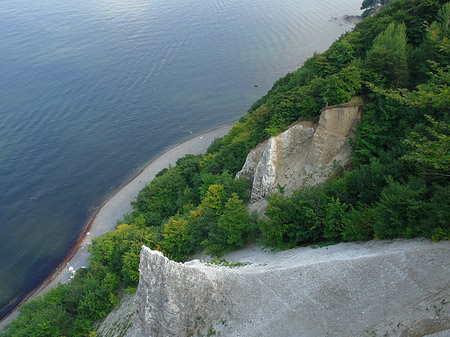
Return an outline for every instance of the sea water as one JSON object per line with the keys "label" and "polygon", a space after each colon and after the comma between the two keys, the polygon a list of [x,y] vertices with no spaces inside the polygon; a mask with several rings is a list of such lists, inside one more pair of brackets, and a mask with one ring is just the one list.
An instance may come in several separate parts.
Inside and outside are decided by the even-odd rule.
{"label": "sea water", "polygon": [[74,245],[97,207],[154,156],[176,143],[217,126],[234,121],[244,114],[251,104],[268,91],[276,79],[297,68],[316,51],[321,52],[351,26],[342,19],[345,14],[360,14],[361,0],[82,0],[74,1],[48,0],[5,0],[0,2],[0,319],[54,270]]}

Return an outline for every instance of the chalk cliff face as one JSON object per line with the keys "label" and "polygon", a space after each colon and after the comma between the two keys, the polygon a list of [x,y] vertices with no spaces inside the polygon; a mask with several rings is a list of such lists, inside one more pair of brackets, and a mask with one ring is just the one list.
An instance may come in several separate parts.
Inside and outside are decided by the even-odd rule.
{"label": "chalk cliff face", "polygon": [[[346,243],[315,249],[308,247],[279,252],[264,251],[256,247],[226,254],[226,260],[249,262],[242,268],[230,268],[207,265],[198,259],[181,265],[168,259],[159,252],[143,247],[141,253],[139,286],[135,295],[123,297],[122,305],[113,312],[98,329],[98,336],[119,337],[214,336],[235,337],[296,336],[363,336],[367,335],[392,336],[419,336],[450,328],[450,241],[436,243],[419,239],[415,240],[373,241],[362,243]],[[262,205],[265,196],[277,190],[277,185],[281,185],[289,193],[305,184],[313,185],[322,181],[332,172],[335,164],[346,166],[350,159],[349,140],[361,118],[360,106],[339,106],[323,110],[318,122],[304,121],[295,124],[277,137],[270,138],[253,149],[239,175],[252,181],[252,203]]]}
{"label": "chalk cliff face", "polygon": [[[375,241],[365,243],[347,243],[315,249],[307,247],[278,252],[266,252],[256,247],[231,253],[225,256],[228,261],[240,260],[249,264],[238,268],[230,268],[206,265],[198,260],[183,264],[168,260],[159,252],[143,247],[141,254],[139,287],[135,295],[134,304],[128,311],[136,314],[128,319],[128,325],[121,321],[109,321],[109,327],[103,326],[98,336],[158,337],[173,336],[206,336],[211,335],[228,337],[281,336],[362,336],[375,334],[379,336],[418,336],[450,328],[450,241],[435,243],[425,240]],[[131,305],[126,301],[125,306]]]}
{"label": "chalk cliff face", "polygon": [[267,195],[277,191],[278,185],[284,188],[287,195],[304,185],[314,185],[324,181],[333,171],[336,165],[345,166],[350,162],[351,149],[348,140],[353,137],[355,130],[361,119],[361,106],[337,106],[322,110],[318,124],[310,121],[299,121],[282,133],[269,139],[255,147],[249,154],[243,168],[237,175],[252,182],[251,202],[255,203],[261,200]]}
{"label": "chalk cliff face", "polygon": [[180,336],[207,335],[210,322],[219,322],[222,316],[227,314],[230,304],[225,295],[230,290],[216,274],[214,270],[205,271],[200,268],[191,268],[165,258],[161,252],[143,247],[140,264],[141,274],[139,285],[135,300],[139,311],[138,316],[141,323],[143,336]]}

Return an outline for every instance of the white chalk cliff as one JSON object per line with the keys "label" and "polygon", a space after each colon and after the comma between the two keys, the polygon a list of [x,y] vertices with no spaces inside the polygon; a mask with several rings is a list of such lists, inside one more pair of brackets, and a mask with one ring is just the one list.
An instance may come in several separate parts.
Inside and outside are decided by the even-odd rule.
{"label": "white chalk cliff", "polygon": [[259,203],[268,195],[277,191],[279,186],[283,187],[287,195],[304,185],[314,185],[324,181],[333,171],[336,165],[344,167],[350,163],[351,151],[349,141],[353,136],[357,126],[361,120],[362,112],[360,105],[343,105],[324,109],[321,113],[319,121],[315,123],[311,121],[299,121],[280,134],[261,143],[251,150],[242,169],[237,175],[251,181],[252,185],[251,198],[251,204]]}
{"label": "white chalk cliff", "polygon": [[[141,253],[139,286],[135,295],[124,297],[122,304],[111,313],[99,328],[97,336],[158,337],[198,336],[251,337],[281,336],[286,337],[315,336],[420,336],[450,328],[450,241],[443,241],[439,243],[419,239],[415,240],[373,241],[362,243],[346,243],[315,249],[307,247],[278,252],[265,251],[256,247],[229,253],[224,257],[229,261],[238,260],[249,264],[238,268],[212,266],[196,260],[183,264],[166,259],[160,252],[143,247]],[[349,141],[361,119],[361,107],[348,105],[328,108],[322,111],[318,122],[300,121],[278,136],[270,138],[251,151],[239,176],[252,181],[252,201],[260,210],[264,208],[264,197],[277,190],[277,185],[284,187],[287,194],[305,184],[313,185],[323,181],[332,173],[335,165],[347,166],[351,153]]]}
{"label": "white chalk cliff", "polygon": [[134,299],[134,304],[128,299],[124,304],[126,311],[121,315],[134,314],[125,321],[111,318],[99,329],[99,336],[138,336],[142,337],[191,336],[206,336],[210,335],[231,337],[274,336],[292,337],[307,336],[419,336],[450,328],[450,241],[436,242],[418,240],[373,241],[362,243],[346,243],[315,249],[307,247],[278,252],[268,252],[256,247],[230,253],[225,257],[230,261],[238,259],[249,264],[236,268],[210,266],[198,260],[183,264],[168,260],[159,252],[143,247],[141,255],[139,286]]}

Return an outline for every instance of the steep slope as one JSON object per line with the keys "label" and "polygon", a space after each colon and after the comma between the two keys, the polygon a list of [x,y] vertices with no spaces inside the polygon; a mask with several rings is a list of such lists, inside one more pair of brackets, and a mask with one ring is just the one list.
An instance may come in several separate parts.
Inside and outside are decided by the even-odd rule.
{"label": "steep slope", "polygon": [[[341,244],[317,249],[301,248],[275,253],[252,248],[228,254],[228,260],[239,260],[250,264],[237,268],[230,268],[207,265],[198,260],[183,264],[168,260],[159,252],[143,247],[141,255],[141,278],[135,301],[137,316],[136,324],[128,330],[128,336],[177,336],[206,335],[213,333],[217,336],[349,336],[377,335],[388,336],[418,336],[450,328],[450,242],[433,243],[425,240],[397,240]],[[114,335],[109,328],[107,336]]]}
{"label": "steep slope", "polygon": [[319,121],[315,123],[311,121],[298,121],[285,131],[259,144],[251,150],[242,169],[237,175],[250,181],[252,185],[251,202],[254,208],[263,208],[264,202],[263,198],[268,195],[277,191],[280,186],[288,194],[304,185],[314,185],[324,181],[333,171],[336,166],[345,166],[350,163],[351,149],[348,141],[353,137],[362,116],[362,109],[360,105],[353,105],[349,104],[326,108],[321,112]]}

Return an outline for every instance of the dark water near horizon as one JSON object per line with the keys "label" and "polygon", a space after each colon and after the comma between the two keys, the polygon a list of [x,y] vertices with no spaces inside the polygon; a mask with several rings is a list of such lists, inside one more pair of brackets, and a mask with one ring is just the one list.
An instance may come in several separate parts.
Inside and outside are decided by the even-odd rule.
{"label": "dark water near horizon", "polygon": [[190,132],[199,133],[236,120],[283,75],[298,68],[314,51],[323,51],[342,33],[352,27],[341,19],[344,14],[360,14],[361,0],[185,0],[81,0],[74,2],[51,0],[36,1],[0,1],[0,318],[53,271],[73,246],[96,207],[154,156],[173,145],[190,137]]}

